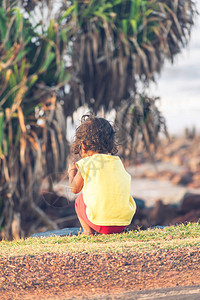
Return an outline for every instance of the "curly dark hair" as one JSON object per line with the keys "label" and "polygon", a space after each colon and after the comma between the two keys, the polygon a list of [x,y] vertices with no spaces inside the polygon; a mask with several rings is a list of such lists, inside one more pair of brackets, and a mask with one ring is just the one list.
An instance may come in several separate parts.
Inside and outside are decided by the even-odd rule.
{"label": "curly dark hair", "polygon": [[87,153],[88,150],[93,151],[99,153],[103,153],[105,154],[110,153],[112,156],[118,152],[117,145],[115,141],[115,131],[112,125],[104,118],[96,117],[92,114],[87,114],[82,116],[81,120],[81,124],[76,130],[75,139],[72,145],[72,153],[76,155],[81,153],[81,145],[84,144],[84,149]]}

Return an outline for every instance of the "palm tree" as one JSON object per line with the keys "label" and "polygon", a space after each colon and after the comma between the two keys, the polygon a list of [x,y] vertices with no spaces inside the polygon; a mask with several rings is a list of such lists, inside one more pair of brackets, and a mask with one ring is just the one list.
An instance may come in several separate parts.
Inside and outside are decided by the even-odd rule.
{"label": "palm tree", "polygon": [[[150,99],[145,91],[150,81],[155,81],[156,75],[161,72],[164,62],[167,58],[173,63],[175,57],[188,43],[195,13],[195,3],[190,0],[180,0],[176,1],[170,0],[128,0],[102,1],[92,0],[90,1],[68,1],[65,13],[62,18],[72,29],[72,65],[69,98],[74,99],[73,111],[85,103],[96,113],[102,106],[106,112],[113,108],[117,110],[116,121],[121,129],[121,136],[125,137],[124,142],[130,140],[128,155],[132,155],[138,143],[138,138],[143,140],[146,148],[150,149],[151,144],[156,145],[159,131],[166,131],[165,122],[156,105],[157,97]],[[70,111],[67,100],[65,114]]]}
{"label": "palm tree", "polygon": [[38,23],[35,29],[16,7],[12,8],[0,7],[0,82],[1,86],[0,97],[0,227],[4,227],[4,236],[10,239],[13,221],[19,213],[21,222],[36,217],[50,228],[56,228],[56,226],[38,206],[38,199],[39,189],[42,179],[51,172],[55,173],[65,170],[67,145],[66,140],[66,126],[62,107],[56,96],[56,92],[68,81],[69,76],[65,66],[65,62],[62,58],[65,48],[66,38],[63,39],[59,26],[52,21],[49,25],[47,31],[42,34],[38,34],[40,29]]}

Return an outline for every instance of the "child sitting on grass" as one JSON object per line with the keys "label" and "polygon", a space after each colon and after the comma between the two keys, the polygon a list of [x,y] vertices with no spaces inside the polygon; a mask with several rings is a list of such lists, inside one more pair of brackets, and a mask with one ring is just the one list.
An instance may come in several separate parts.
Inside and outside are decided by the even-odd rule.
{"label": "child sitting on grass", "polygon": [[103,118],[96,117],[90,114],[82,116],[81,125],[77,128],[74,142],[72,148],[72,153],[80,155],[81,159],[75,163],[70,164],[68,170],[70,190],[75,194],[82,192],[77,198],[75,202],[75,206],[76,212],[85,234],[93,235],[96,232],[104,234],[109,234],[122,232],[131,222],[136,210],[135,202],[130,195],[131,176],[126,171],[119,157],[115,156],[117,149],[115,138],[115,131],[109,122]]}

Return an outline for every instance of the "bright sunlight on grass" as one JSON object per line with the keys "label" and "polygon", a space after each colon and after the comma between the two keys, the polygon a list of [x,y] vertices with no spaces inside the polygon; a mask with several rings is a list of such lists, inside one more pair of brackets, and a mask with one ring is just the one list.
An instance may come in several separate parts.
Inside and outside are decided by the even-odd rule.
{"label": "bright sunlight on grass", "polygon": [[188,223],[187,225],[169,226],[162,229],[156,228],[154,229],[130,231],[126,233],[107,235],[84,236],[84,235],[60,237],[60,236],[44,238],[32,238],[10,241],[0,241],[0,256],[7,256],[5,257],[24,255],[40,255],[46,253],[64,253],[95,252],[132,252],[157,251],[160,249],[171,249],[187,247],[200,247],[200,223]]}

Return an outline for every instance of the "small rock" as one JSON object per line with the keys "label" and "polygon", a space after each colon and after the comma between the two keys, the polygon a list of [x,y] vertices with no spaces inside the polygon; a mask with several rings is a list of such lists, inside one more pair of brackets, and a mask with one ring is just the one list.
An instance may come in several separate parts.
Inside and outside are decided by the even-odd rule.
{"label": "small rock", "polygon": [[176,218],[173,221],[172,219],[171,225],[173,225],[185,223],[191,222],[192,223],[194,222],[195,223],[199,221],[200,215],[200,210],[194,210],[182,216],[180,216]]}
{"label": "small rock", "polygon": [[200,195],[198,194],[196,194],[186,193],[183,198],[181,202],[181,204],[179,208],[179,211],[182,213],[187,213],[193,210],[197,210],[199,209],[200,211]]}
{"label": "small rock", "polygon": [[176,209],[170,205],[163,204],[162,200],[157,200],[155,204],[155,207],[150,211],[149,215],[149,219],[151,226],[158,225],[168,225],[172,219],[173,219],[176,217],[177,213],[176,214]]}
{"label": "small rock", "polygon": [[30,236],[31,237],[35,237],[40,238],[44,237],[59,236],[66,236],[77,235],[83,232],[84,231],[80,228],[75,227],[73,228],[65,228],[57,230],[48,231],[44,232],[36,233]]}
{"label": "small rock", "polygon": [[134,200],[135,200],[136,206],[137,208],[144,209],[145,207],[145,201],[143,199],[139,198],[133,196]]}
{"label": "small rock", "polygon": [[175,184],[186,185],[192,182],[193,182],[193,173],[191,172],[185,172],[187,173],[180,174],[176,174],[172,179],[172,183]]}

